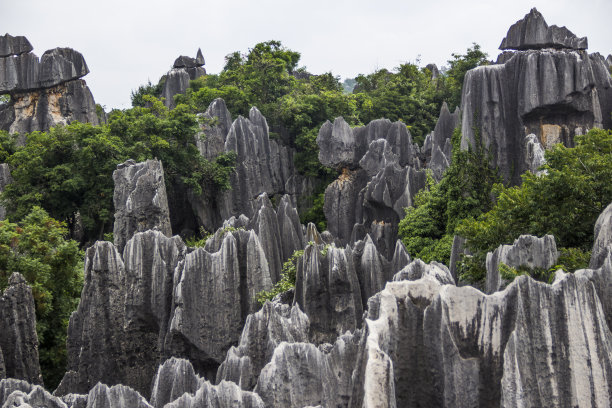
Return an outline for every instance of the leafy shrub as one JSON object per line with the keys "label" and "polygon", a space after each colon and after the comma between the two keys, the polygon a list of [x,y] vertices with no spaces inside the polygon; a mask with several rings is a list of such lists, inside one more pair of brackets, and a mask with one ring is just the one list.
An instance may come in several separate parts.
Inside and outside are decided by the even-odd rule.
{"label": "leafy shrub", "polygon": [[7,287],[9,276],[15,271],[20,272],[32,288],[35,303],[37,323],[36,327],[39,341],[39,357],[43,376],[46,386],[50,389],[56,388],[66,369],[66,353],[65,342],[70,315],[77,307],[83,283],[83,254],[76,241],[66,239],[68,232],[64,223],[53,219],[41,207],[35,207],[18,223],[12,223],[7,220],[0,221],[0,291]]}

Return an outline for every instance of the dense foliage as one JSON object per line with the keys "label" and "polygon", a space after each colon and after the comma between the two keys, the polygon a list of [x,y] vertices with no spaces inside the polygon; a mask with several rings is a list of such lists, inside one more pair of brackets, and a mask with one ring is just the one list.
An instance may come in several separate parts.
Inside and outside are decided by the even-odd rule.
{"label": "dense foliage", "polygon": [[[593,128],[587,135],[575,137],[576,148],[568,148],[560,144],[546,152],[545,172],[540,175],[526,173],[520,186],[506,187],[501,183],[495,170],[489,168],[487,155],[482,147],[461,152],[458,145],[460,135],[457,129],[453,136],[453,156],[451,165],[440,182],[436,183],[430,178],[428,187],[417,195],[414,205],[406,210],[406,216],[399,224],[399,234],[410,254],[427,262],[435,260],[448,264],[453,236],[457,234],[465,238],[473,255],[465,258],[460,266],[462,279],[472,282],[483,281],[486,272],[484,263],[486,255],[502,244],[510,244],[523,233],[539,236],[553,234],[561,253],[557,264],[549,271],[530,271],[534,277],[548,281],[557,268],[570,271],[587,266],[593,239],[593,226],[598,216],[612,199],[612,132]],[[503,271],[509,276],[513,273],[517,275],[526,272],[507,268]]]}
{"label": "dense foliage", "polygon": [[[217,75],[207,75],[192,81],[185,95],[176,95],[175,101],[192,107],[193,111],[203,112],[215,98],[223,98],[231,114],[247,116],[251,106],[257,106],[267,120],[271,131],[271,137],[276,137],[297,150],[294,159],[297,170],[302,174],[317,178],[320,186],[310,199],[312,206],[302,216],[302,222],[314,222],[320,227],[326,227],[322,209],[324,188],[338,175],[333,171],[323,167],[318,160],[318,149],[316,139],[320,125],[341,115],[352,126],[363,125],[374,119],[385,118],[404,121],[410,129],[415,142],[422,144],[426,134],[434,128],[443,100],[450,100],[452,105],[458,105],[463,77],[467,70],[486,62],[486,56],[476,44],[464,54],[453,54],[453,59],[449,61],[450,68],[435,79],[429,70],[410,63],[403,64],[392,71],[382,69],[368,75],[361,75],[342,84],[330,73],[315,75],[308,73],[305,68],[298,68],[300,54],[284,47],[277,40],[256,44],[247,54],[236,52],[227,55],[224,69]],[[150,84],[141,88],[137,94],[158,92]],[[351,93],[346,88],[355,86]]]}
{"label": "dense foliage", "polygon": [[52,218],[40,207],[35,207],[18,223],[13,223],[6,220],[0,222],[0,290],[6,289],[9,276],[16,270],[24,276],[31,287],[35,302],[37,322],[36,326],[39,342],[39,356],[45,382],[48,388],[52,389],[59,383],[66,369],[66,350],[65,346],[69,317],[78,304],[82,285],[83,254],[76,241],[66,239],[68,232],[64,224]]}
{"label": "dense foliage", "polygon": [[212,161],[207,161],[199,154],[194,137],[199,128],[196,116],[183,104],[170,111],[158,100],[150,96],[144,96],[150,106],[146,108],[137,107],[123,111],[112,111],[107,125],[97,126],[75,122],[67,126],[59,126],[47,132],[33,132],[27,136],[25,146],[16,148],[12,137],[5,133],[0,135],[0,158],[11,165],[13,182],[7,186],[2,195],[11,218],[22,219],[35,206],[40,206],[56,219],[65,220],[73,231],[79,218],[84,230],[83,242],[102,238],[104,233],[112,230],[113,214],[113,183],[112,174],[118,164],[128,159],[139,161],[158,157],[163,163],[169,197],[174,186],[187,185],[197,194],[215,194],[216,189],[229,189],[229,177],[233,169],[235,158],[232,154],[225,154]]}
{"label": "dense foliage", "polygon": [[521,186],[508,187],[498,184],[494,186],[495,204],[490,211],[477,218],[467,219],[458,226],[457,233],[466,238],[469,246],[475,254],[466,265],[465,277],[476,281],[484,276],[483,264],[486,253],[493,250],[501,244],[511,244],[520,234],[529,234],[539,236],[551,233],[555,238],[558,246],[565,249],[567,267],[585,267],[588,259],[584,254],[590,250],[593,244],[593,227],[598,216],[612,200],[612,131],[593,129],[585,135],[575,137],[576,148],[568,148],[560,144],[545,153],[547,162],[543,167],[545,174],[537,175],[528,172],[522,176]]}
{"label": "dense foliage", "polygon": [[494,184],[500,181],[496,170],[490,168],[488,155],[478,139],[476,147],[463,151],[460,148],[461,133],[457,127],[452,135],[452,162],[439,183],[435,183],[432,177],[428,176],[428,187],[417,194],[413,206],[406,209],[406,216],[399,223],[399,235],[410,254],[427,262],[434,260],[448,264],[455,229],[460,221],[468,217],[476,217],[491,208],[490,192]]}

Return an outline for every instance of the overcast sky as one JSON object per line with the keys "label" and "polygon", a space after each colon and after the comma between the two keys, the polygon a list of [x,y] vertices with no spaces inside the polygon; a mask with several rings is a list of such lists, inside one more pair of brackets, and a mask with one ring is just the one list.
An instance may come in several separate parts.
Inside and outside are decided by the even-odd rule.
{"label": "overcast sky", "polygon": [[154,82],[171,68],[174,59],[180,55],[195,56],[198,47],[202,48],[208,73],[217,73],[223,68],[224,56],[233,51],[245,52],[256,43],[273,39],[282,41],[285,46],[302,54],[301,64],[313,73],[331,72],[344,78],[353,77],[360,73],[369,73],[379,68],[393,68],[404,62],[436,63],[439,67],[444,65],[453,52],[463,52],[474,42],[479,43],[492,59],[498,54],[497,49],[509,26],[522,17],[535,5],[549,24],[565,25],[577,35],[589,37],[589,52],[612,53],[612,0],[481,0],[417,0],[360,0],[346,1],[324,0],[295,1],[291,0],[236,0],[232,1],[188,0],[161,1],[111,0],[96,1],[78,0],[0,0],[0,34],[25,35],[33,45],[35,53],[40,56],[45,50],[57,47],[72,47],[83,54],[91,72],[85,78],[97,102],[109,109],[130,107],[130,92],[149,79]]}

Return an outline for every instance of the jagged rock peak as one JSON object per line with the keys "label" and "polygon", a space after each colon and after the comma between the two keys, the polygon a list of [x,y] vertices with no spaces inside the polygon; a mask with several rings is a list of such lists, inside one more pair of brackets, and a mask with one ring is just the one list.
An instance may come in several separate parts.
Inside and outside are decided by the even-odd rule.
{"label": "jagged rock peak", "polygon": [[500,245],[493,253],[489,252],[486,257],[486,267],[487,271],[486,282],[486,291],[490,294],[502,288],[504,284],[499,268],[502,263],[509,267],[515,268],[524,267],[531,269],[537,268],[545,270],[556,264],[558,254],[555,240],[552,235],[546,235],[540,238],[529,235],[522,235],[516,239],[512,245]]}
{"label": "jagged rock peak", "polygon": [[13,272],[8,281],[8,286],[0,297],[0,352],[3,358],[3,364],[0,364],[0,370],[8,377],[27,381],[34,384],[42,384],[43,380],[39,363],[38,342],[36,331],[36,323],[35,306],[31,288],[26,282],[25,278],[19,272]]}
{"label": "jagged rock peak", "polygon": [[70,48],[55,48],[44,53],[40,59],[32,53],[26,53],[14,57],[0,58],[0,93],[17,93],[52,87],[80,78],[88,74],[89,70],[82,54]]}
{"label": "jagged rock peak", "polygon": [[588,42],[586,37],[579,38],[565,27],[559,27],[555,25],[548,26],[540,12],[534,7],[523,19],[518,21],[510,27],[506,37],[503,40],[499,48],[503,50],[513,49],[520,50],[550,48],[559,48],[580,50],[584,50],[588,48]]}
{"label": "jagged rock peak", "polygon": [[149,160],[137,164],[133,160],[129,160],[119,165],[113,173],[113,178],[115,186],[113,199],[115,208],[114,241],[121,254],[126,243],[135,233],[157,228],[168,237],[172,235],[167,197],[166,192],[163,167],[161,161],[155,160]]}
{"label": "jagged rock peak", "polygon": [[238,346],[230,348],[223,363],[219,367],[217,374],[217,383],[224,381],[232,381],[239,385],[243,390],[252,390],[255,386],[261,370],[271,359],[274,349],[282,342],[307,342],[310,323],[308,317],[300,309],[299,305],[290,306],[286,304],[267,301],[259,311],[247,317]]}
{"label": "jagged rock peak", "polygon": [[135,408],[153,408],[138,392],[129,387],[122,385],[115,385],[111,387],[101,383],[99,383],[89,391],[88,397],[87,408],[122,408],[126,407]]}
{"label": "jagged rock peak", "polygon": [[172,357],[159,366],[153,385],[153,389],[150,401],[151,405],[156,408],[162,408],[164,405],[177,399],[186,393],[193,394],[203,385],[204,380],[199,377],[195,372],[192,365],[188,360]]}
{"label": "jagged rock peak", "polygon": [[440,72],[436,64],[431,63],[431,64],[426,65],[426,67],[425,68],[429,70],[431,72],[432,76],[432,80],[434,80],[438,78],[440,74]]}
{"label": "jagged rock peak", "polygon": [[594,230],[594,236],[595,240],[590,261],[589,268],[596,269],[602,266],[607,256],[612,253],[612,202],[606,208],[599,216],[596,222]]}
{"label": "jagged rock peak", "polygon": [[168,404],[163,408],[199,408],[203,407],[212,408],[265,408],[266,406],[257,393],[241,390],[235,383],[224,381],[217,385],[213,385],[207,380],[197,391],[194,395],[186,394],[173,402]]}
{"label": "jagged rock peak", "polygon": [[339,337],[333,345],[328,344],[317,347],[310,343],[288,343],[284,342],[275,348],[271,361],[262,370],[255,392],[259,394],[268,407],[287,408],[319,405],[327,407],[346,407],[351,397],[351,376],[359,348],[360,331],[356,331],[355,335],[347,333]]}
{"label": "jagged rock peak", "polygon": [[429,276],[437,280],[442,284],[450,284],[454,285],[455,281],[449,269],[443,264],[433,261],[429,264],[425,264],[421,259],[416,259],[394,275],[393,281],[412,280],[417,280],[425,276]]}
{"label": "jagged rock peak", "polygon": [[1,406],[4,408],[30,408],[34,407],[49,408],[73,408],[67,406],[61,399],[52,395],[42,387],[37,385],[28,390],[14,390],[11,394],[6,397],[4,402],[0,397],[0,404],[5,403]]}
{"label": "jagged rock peak", "polygon": [[32,46],[28,39],[24,36],[12,36],[8,33],[3,36],[0,36],[0,57],[5,57],[27,53],[33,50]]}
{"label": "jagged rock peak", "polygon": [[200,67],[205,65],[205,61],[200,48],[199,48],[197,52],[196,58],[185,56],[179,56],[175,61],[172,68],[193,68]]}

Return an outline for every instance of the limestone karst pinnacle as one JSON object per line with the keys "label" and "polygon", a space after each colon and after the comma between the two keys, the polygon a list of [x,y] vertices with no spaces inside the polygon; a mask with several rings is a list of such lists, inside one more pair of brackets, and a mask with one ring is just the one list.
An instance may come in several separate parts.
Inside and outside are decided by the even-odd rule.
{"label": "limestone karst pinnacle", "polygon": [[[203,116],[219,119],[197,135],[200,154],[210,159],[223,152],[236,152],[236,171],[231,178],[232,190],[219,194],[214,205],[204,199],[188,198],[199,224],[214,232],[201,247],[189,247],[171,226],[173,210],[160,160],[126,161],[115,170],[115,243],[99,241],[85,251],[83,290],[77,310],[71,315],[68,336],[68,370],[53,396],[40,386],[33,297],[24,277],[14,273],[0,301],[0,377],[16,377],[0,380],[0,407],[116,408],[277,407],[480,407],[609,406],[612,393],[612,202],[596,220],[590,267],[571,274],[557,271],[551,284],[524,275],[502,283],[498,266],[549,268],[559,259],[554,236],[521,235],[512,245],[502,245],[487,256],[487,293],[459,282],[454,267],[412,258],[397,236],[397,224],[426,183],[428,169],[438,178],[451,161],[450,146],[453,130],[461,123],[464,149],[482,140],[508,182],[516,182],[523,170],[538,170],[543,150],[560,141],[571,147],[574,136],[596,126],[607,126],[604,113],[609,112],[610,79],[604,76],[605,60],[599,55],[585,53],[586,43],[564,28],[549,27],[535,9],[511,28],[502,46],[506,51],[498,63],[467,72],[461,108],[453,113],[443,104],[437,125],[423,146],[415,145],[405,123],[380,119],[352,129],[342,117],[321,126],[317,139],[321,162],[340,171],[337,179],[326,188],[324,208],[328,232],[300,222],[297,199],[313,191],[297,177],[291,149],[271,138],[266,119],[256,107],[234,121],[223,100],[214,100]],[[295,286],[260,306],[255,295],[272,289],[292,269],[295,273]],[[199,49],[196,58],[178,57],[173,70],[200,69],[204,61]],[[29,54],[27,42],[17,40],[7,49],[11,56]],[[455,236],[452,253],[455,261],[465,251],[465,241]],[[284,264],[298,251],[304,251],[294,264]]]}

